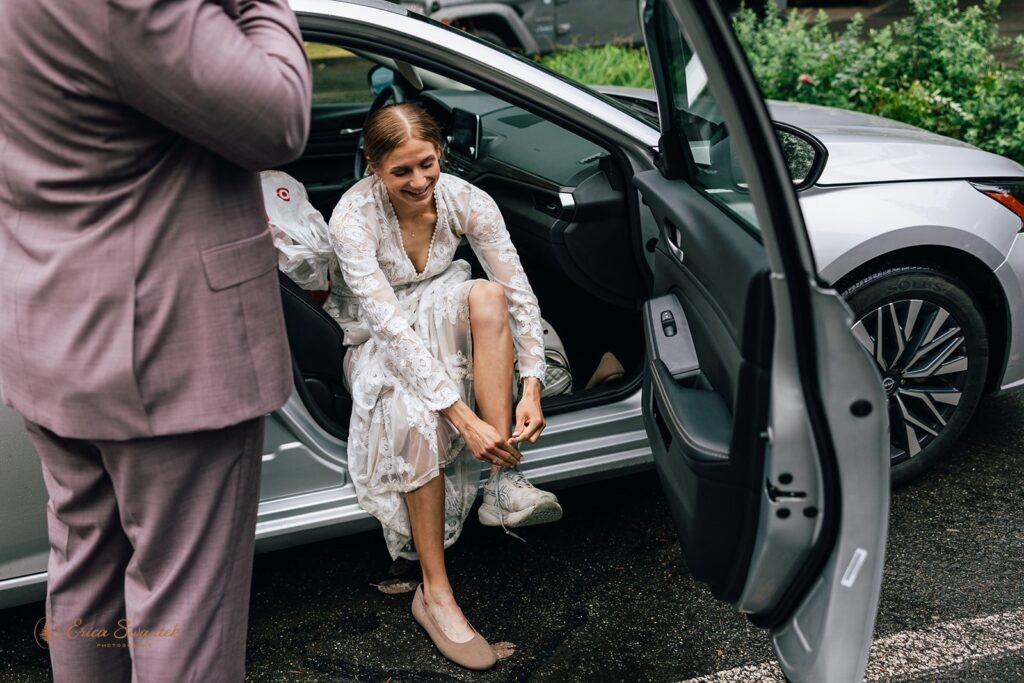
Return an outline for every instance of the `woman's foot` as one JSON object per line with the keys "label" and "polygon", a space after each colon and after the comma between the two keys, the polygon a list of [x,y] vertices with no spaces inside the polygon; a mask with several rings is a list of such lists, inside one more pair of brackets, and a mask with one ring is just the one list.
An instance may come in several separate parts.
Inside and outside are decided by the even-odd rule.
{"label": "woman's foot", "polygon": [[[412,612],[415,619],[424,629],[434,644],[443,655],[455,663],[472,670],[487,670],[495,665],[497,658],[488,642],[468,624],[450,593],[450,604],[434,610],[427,606],[424,596],[424,589],[422,583],[413,597]],[[442,629],[434,614],[441,614],[451,625],[456,612],[470,635],[466,641],[457,641]]]}
{"label": "woman's foot", "polygon": [[562,509],[553,493],[535,488],[517,467],[494,469],[483,488],[483,501],[478,511],[478,518],[483,525],[497,527],[522,527],[558,521],[562,516]]}
{"label": "woman's foot", "polygon": [[456,601],[453,593],[450,589],[444,590],[428,589],[424,583],[422,587],[424,605],[433,621],[442,631],[447,638],[456,643],[465,643],[472,639],[475,633]]}

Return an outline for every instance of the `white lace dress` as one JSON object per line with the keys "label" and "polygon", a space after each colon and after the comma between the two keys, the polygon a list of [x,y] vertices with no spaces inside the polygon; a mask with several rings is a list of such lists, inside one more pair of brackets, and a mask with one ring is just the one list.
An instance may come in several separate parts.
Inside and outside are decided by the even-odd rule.
{"label": "white lace dress", "polygon": [[434,191],[437,220],[424,271],[417,273],[404,248],[396,216],[383,183],[373,175],[358,182],[339,201],[329,223],[329,239],[337,258],[332,264],[332,290],[324,307],[343,328],[347,350],[344,361],[345,376],[354,401],[347,448],[348,466],[361,506],[380,521],[391,557],[415,557],[404,493],[419,488],[439,473],[445,473],[445,548],[456,541],[478,490],[481,467],[455,429],[438,411],[461,399],[473,407],[471,339],[468,296],[473,283],[468,262],[452,260],[463,235],[467,238],[489,279],[504,287],[520,375],[544,379],[545,365],[540,311],[496,203],[485,192],[454,176],[441,174]]}

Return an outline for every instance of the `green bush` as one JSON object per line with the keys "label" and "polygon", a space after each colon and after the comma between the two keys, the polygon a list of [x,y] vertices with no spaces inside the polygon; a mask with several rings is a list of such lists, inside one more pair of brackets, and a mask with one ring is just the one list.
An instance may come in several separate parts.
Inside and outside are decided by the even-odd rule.
{"label": "green bush", "polygon": [[[1016,39],[1011,65],[1002,64],[993,53],[1005,46],[998,35],[998,0],[986,0],[982,5],[961,9],[956,0],[912,0],[912,15],[880,30],[865,31],[863,20],[858,14],[841,33],[833,33],[823,12],[812,21],[795,9],[785,17],[767,9],[763,18],[748,8],[740,8],[732,24],[766,98],[835,106],[887,117],[956,138],[1024,163],[1024,36]],[[650,79],[644,52],[617,48],[612,52],[603,52],[590,69],[590,51],[577,50],[552,55],[542,60],[545,65],[587,83],[617,85],[649,85]]]}
{"label": "green bush", "polygon": [[548,68],[582,83],[593,85],[606,85],[649,88],[653,86],[645,50],[611,44],[599,47],[564,50],[547,55],[541,59],[541,63]]}
{"label": "green bush", "polygon": [[982,5],[960,9],[956,0],[912,0],[912,15],[882,29],[866,32],[859,14],[841,34],[831,33],[822,14],[813,23],[794,10],[786,18],[769,12],[763,20],[747,7],[740,10],[734,19],[734,28],[758,81],[767,98],[835,106],[880,115],[963,140],[980,147],[1024,162],[1024,73],[1021,62],[1023,43],[1018,39],[1014,66],[1003,65],[993,53],[1003,46],[998,31],[998,0],[986,0]]}

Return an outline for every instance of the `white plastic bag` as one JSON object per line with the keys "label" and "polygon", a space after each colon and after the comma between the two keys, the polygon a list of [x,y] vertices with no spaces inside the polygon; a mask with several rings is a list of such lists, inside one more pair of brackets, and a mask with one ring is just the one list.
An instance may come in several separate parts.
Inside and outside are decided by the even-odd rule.
{"label": "white plastic bag", "polygon": [[308,290],[323,290],[328,289],[329,267],[334,255],[329,241],[327,224],[322,215],[310,203],[304,186],[294,178],[280,171],[263,171],[260,175],[267,218],[275,246],[279,253],[279,269],[287,275],[301,287]]}

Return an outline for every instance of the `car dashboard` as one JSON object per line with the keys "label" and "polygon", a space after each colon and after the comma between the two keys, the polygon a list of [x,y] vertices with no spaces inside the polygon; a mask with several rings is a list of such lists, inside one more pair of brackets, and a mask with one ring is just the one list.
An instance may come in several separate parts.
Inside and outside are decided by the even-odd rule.
{"label": "car dashboard", "polygon": [[530,112],[483,93],[463,90],[430,90],[419,94],[420,104],[441,124],[445,143],[443,169],[466,180],[489,193],[500,207],[513,240],[529,272],[561,272],[579,287],[609,303],[631,309],[643,299],[644,285],[633,254],[636,247],[630,229],[629,206],[625,195],[626,185],[606,149]]}

